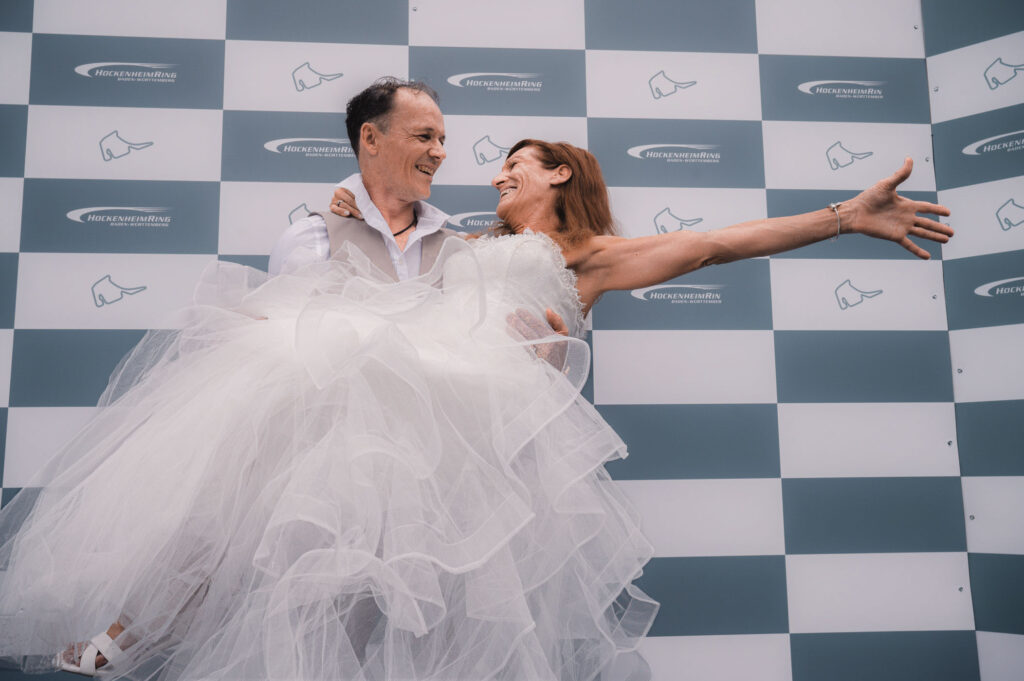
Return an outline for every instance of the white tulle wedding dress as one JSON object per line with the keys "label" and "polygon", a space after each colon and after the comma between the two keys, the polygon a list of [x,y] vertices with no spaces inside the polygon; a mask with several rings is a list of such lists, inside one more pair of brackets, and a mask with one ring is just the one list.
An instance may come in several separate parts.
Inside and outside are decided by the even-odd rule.
{"label": "white tulle wedding dress", "polygon": [[652,622],[658,605],[632,584],[651,554],[634,512],[609,480],[602,463],[626,455],[622,441],[578,393],[590,360],[585,342],[570,337],[564,366],[554,367],[509,333],[506,316],[517,308],[558,311],[578,335],[581,322],[575,279],[554,243],[542,234],[447,242],[431,274],[403,283],[389,282],[354,248],[337,260],[273,278],[230,263],[210,268],[176,330],[151,332],[117,368],[94,419],[40,474],[39,487],[17,495],[0,517],[0,656],[15,658],[29,671],[52,669],[54,654],[74,641],[86,640],[118,618],[128,628],[119,641],[127,654],[102,673],[136,679],[425,680],[555,680],[644,678],[646,664],[633,652]]}

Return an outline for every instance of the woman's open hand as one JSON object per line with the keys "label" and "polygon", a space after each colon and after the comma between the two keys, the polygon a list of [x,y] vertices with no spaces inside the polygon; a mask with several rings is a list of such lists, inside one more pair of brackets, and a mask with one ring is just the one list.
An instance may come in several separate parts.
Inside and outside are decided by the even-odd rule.
{"label": "woman's open hand", "polygon": [[910,235],[942,243],[947,242],[954,232],[952,228],[937,221],[917,214],[928,213],[944,216],[950,216],[950,209],[938,204],[911,200],[897,194],[896,188],[911,175],[914,161],[908,156],[902,167],[889,177],[880,181],[851,200],[852,216],[851,232],[888,240],[898,243],[919,258],[928,259],[930,254],[909,239]]}

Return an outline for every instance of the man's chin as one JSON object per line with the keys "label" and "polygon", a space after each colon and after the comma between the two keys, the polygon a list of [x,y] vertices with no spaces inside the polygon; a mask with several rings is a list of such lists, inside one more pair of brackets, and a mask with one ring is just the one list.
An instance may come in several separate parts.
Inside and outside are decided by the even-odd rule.
{"label": "man's chin", "polygon": [[416,188],[416,192],[418,195],[418,200],[424,200],[430,197],[432,189],[432,178],[429,178],[425,181],[421,181]]}

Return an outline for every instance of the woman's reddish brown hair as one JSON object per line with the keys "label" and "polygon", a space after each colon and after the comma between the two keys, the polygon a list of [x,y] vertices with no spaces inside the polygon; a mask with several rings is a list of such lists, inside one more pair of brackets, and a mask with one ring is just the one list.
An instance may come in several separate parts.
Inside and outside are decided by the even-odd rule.
{"label": "woman's reddish brown hair", "polygon": [[[558,192],[555,208],[560,225],[558,232],[567,245],[576,245],[593,236],[615,234],[606,187],[599,164],[594,156],[588,151],[565,142],[550,142],[534,139],[522,139],[509,150],[509,156],[526,147],[533,147],[545,169],[554,169],[565,164],[570,169],[571,177],[565,182],[557,186]],[[493,230],[497,234],[514,234],[513,227],[501,221]]]}

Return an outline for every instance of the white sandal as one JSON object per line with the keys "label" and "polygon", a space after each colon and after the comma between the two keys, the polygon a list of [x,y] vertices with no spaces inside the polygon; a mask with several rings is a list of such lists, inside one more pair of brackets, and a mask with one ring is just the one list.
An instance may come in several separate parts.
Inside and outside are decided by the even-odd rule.
{"label": "white sandal", "polygon": [[[76,665],[64,659],[65,650],[58,654],[57,659],[58,667],[63,671],[94,677],[114,663],[123,653],[122,649],[105,633],[101,633],[92,638],[89,644],[78,658],[80,664]],[[99,670],[96,666],[96,658],[101,654],[106,658],[106,662]]]}

